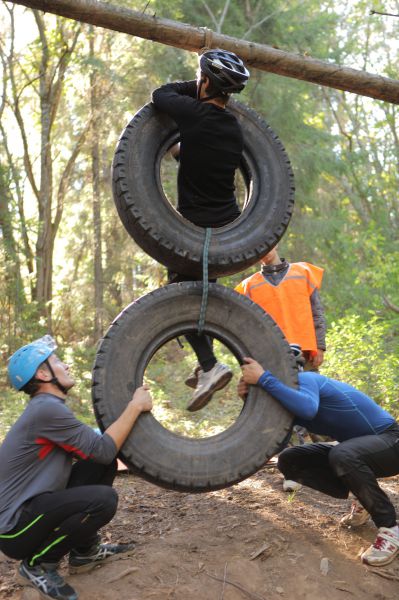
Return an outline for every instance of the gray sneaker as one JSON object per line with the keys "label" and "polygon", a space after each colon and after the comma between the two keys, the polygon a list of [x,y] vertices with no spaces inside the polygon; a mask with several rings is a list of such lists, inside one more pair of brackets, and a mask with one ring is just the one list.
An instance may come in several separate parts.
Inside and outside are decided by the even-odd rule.
{"label": "gray sneaker", "polygon": [[20,565],[18,570],[19,578],[21,584],[30,586],[34,588],[38,591],[42,598],[46,598],[54,600],[78,600],[78,595],[74,589],[68,584],[64,580],[55,568],[59,565],[44,565],[30,566],[27,560],[23,560]]}
{"label": "gray sneaker", "polygon": [[104,563],[127,558],[135,553],[135,543],[126,543],[124,544],[99,544],[95,546],[85,554],[79,554],[77,551],[71,550],[69,557],[69,570],[70,574],[85,572],[90,570],[95,567]]}
{"label": "gray sneaker", "polygon": [[193,412],[205,407],[211,399],[214,392],[224,388],[229,383],[234,373],[225,365],[221,363],[216,363],[214,367],[209,371],[205,372],[201,370],[198,374],[198,383],[192,398],[186,409]]}

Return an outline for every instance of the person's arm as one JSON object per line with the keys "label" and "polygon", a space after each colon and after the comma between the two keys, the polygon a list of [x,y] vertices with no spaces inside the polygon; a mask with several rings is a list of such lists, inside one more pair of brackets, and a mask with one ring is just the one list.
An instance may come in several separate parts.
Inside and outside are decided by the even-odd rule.
{"label": "person's arm", "polygon": [[168,83],[153,91],[152,96],[152,101],[157,109],[167,114],[175,120],[178,125],[187,120],[191,120],[197,109],[199,104],[196,99],[197,89],[197,85],[196,81],[180,82]]}
{"label": "person's arm", "polygon": [[241,366],[244,381],[248,384],[259,385],[276,399],[288,410],[296,416],[306,420],[311,420],[317,414],[319,406],[319,390],[317,384],[311,380],[308,376],[313,374],[306,373],[306,386],[301,383],[301,374],[299,374],[299,389],[297,390],[286,385],[274,376],[270,371],[266,370],[255,360],[248,357],[244,359],[245,364]]}
{"label": "person's arm", "polygon": [[316,337],[317,345],[317,354],[311,357],[311,362],[313,367],[317,368],[322,364],[324,357],[324,353],[326,349],[326,343],[325,339],[326,335],[326,323],[324,311],[320,298],[320,294],[316,288],[311,295],[310,298],[312,314]]}
{"label": "person's arm", "polygon": [[78,420],[70,409],[62,402],[48,401],[42,404],[37,415],[38,422],[40,423],[39,434],[37,441],[40,445],[50,448],[55,445],[83,460],[91,459],[102,464],[109,464],[115,457],[119,449],[126,439],[141,412],[151,410],[152,402],[147,386],[142,386],[135,391],[131,400],[122,414],[102,435],[98,435],[92,428]]}
{"label": "person's arm", "polygon": [[147,385],[144,385],[136,389],[131,400],[124,411],[116,421],[106,429],[105,433],[112,438],[118,451],[121,447],[130,433],[137,419],[142,412],[149,412],[152,408],[152,399]]}

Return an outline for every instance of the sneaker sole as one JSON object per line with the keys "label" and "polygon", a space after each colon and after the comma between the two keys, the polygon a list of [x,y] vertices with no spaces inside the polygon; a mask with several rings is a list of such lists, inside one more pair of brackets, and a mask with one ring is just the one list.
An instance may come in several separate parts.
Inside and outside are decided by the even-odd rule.
{"label": "sneaker sole", "polygon": [[395,553],[395,554],[390,557],[388,557],[384,560],[380,561],[378,561],[374,563],[362,558],[362,563],[366,564],[372,567],[375,567],[384,566],[390,563],[395,559],[399,552],[399,548]]}
{"label": "sneaker sole", "polygon": [[232,372],[228,372],[205,393],[197,398],[193,401],[188,404],[187,409],[188,411],[193,412],[199,410],[208,404],[211,399],[213,394],[217,391],[224,388],[228,384],[232,378],[233,374]]}
{"label": "sneaker sole", "polygon": [[73,575],[74,574],[87,572],[93,569],[107,564],[119,560],[127,559],[136,553],[136,549],[134,548],[122,553],[116,554],[99,561],[82,565],[69,565],[69,574]]}

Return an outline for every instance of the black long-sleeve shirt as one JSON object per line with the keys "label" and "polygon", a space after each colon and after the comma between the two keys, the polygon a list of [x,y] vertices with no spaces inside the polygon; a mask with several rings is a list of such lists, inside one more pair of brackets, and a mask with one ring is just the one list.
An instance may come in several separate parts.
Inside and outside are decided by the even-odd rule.
{"label": "black long-sleeve shirt", "polygon": [[196,99],[196,81],[170,83],[164,85],[153,92],[152,99],[155,106],[175,120],[180,132],[180,154],[178,178],[178,210],[186,218],[196,225],[203,227],[219,227],[236,219],[240,213],[235,197],[234,175],[240,161],[243,149],[243,137],[240,125],[232,113],[211,103],[201,102]]}

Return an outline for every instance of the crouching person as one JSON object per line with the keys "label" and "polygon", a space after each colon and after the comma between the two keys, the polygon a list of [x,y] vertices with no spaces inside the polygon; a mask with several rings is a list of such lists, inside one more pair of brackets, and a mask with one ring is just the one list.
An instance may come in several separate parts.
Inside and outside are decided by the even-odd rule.
{"label": "crouching person", "polygon": [[246,384],[256,384],[268,392],[295,416],[295,424],[304,426],[309,432],[330,436],[339,442],[336,446],[329,443],[312,443],[285,449],[279,454],[278,467],[286,479],[292,480],[336,498],[346,499],[351,491],[355,498],[351,512],[341,520],[341,525],[355,527],[363,524],[371,517],[378,529],[376,540],[361,556],[363,562],[375,566],[389,564],[399,552],[399,529],[393,504],[378,484],[377,478],[397,475],[399,471],[399,426],[393,417],[362,392],[345,383],[333,380],[314,372],[298,372],[298,390],[287,386],[251,358],[246,358],[242,367],[243,379],[238,387],[240,395],[246,394]]}
{"label": "crouching person", "polygon": [[86,571],[102,562],[128,556],[133,552],[134,544],[101,544],[98,530],[111,521],[117,509],[118,497],[112,486],[116,471],[116,456],[140,414],[152,409],[152,400],[146,385],[137,389],[121,416],[101,436],[77,419],[65,403],[67,394],[74,384],[69,368],[55,353],[56,345],[50,336],[46,336],[19,349],[9,360],[8,371],[12,386],[31,396],[28,405],[8,433],[0,449],[0,550],[10,558],[21,560],[19,574],[21,582],[38,590],[43,598],[59,600],[76,600],[79,596],[70,585],[66,583],[57,570],[60,559],[69,553],[69,572]]}

